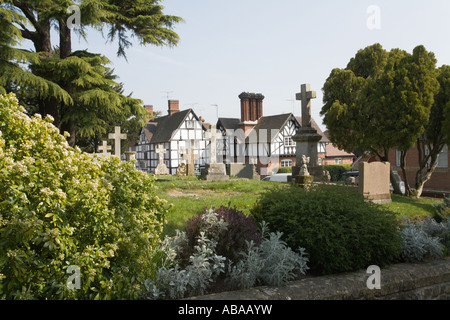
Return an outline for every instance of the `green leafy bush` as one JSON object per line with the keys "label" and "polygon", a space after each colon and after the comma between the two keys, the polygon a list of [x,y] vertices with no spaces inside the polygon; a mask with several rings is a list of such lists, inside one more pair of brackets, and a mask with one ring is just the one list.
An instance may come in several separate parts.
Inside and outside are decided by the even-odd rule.
{"label": "green leafy bush", "polygon": [[[51,117],[43,119],[38,115],[29,118],[12,94],[0,98],[0,298],[13,299],[107,299],[136,298],[143,287],[143,281],[156,269],[151,259],[155,248],[160,244],[160,238],[168,205],[157,197],[153,179],[134,168],[134,163],[122,162],[115,157],[105,158],[80,152],[79,148],[71,148],[57,128],[53,126]],[[81,289],[69,290],[66,283],[70,275],[65,272],[72,264],[81,270]]]}
{"label": "green leafy bush", "polygon": [[267,191],[252,210],[253,215],[267,222],[273,230],[281,231],[284,235],[283,240],[292,248],[304,247],[309,257],[311,271],[317,274],[329,274],[357,270],[372,265],[382,266],[394,262],[400,252],[401,240],[395,215],[378,205],[365,201],[363,196],[349,188],[341,186],[320,185],[307,190],[294,186],[280,190]]}
{"label": "green leafy bush", "polygon": [[329,172],[331,177],[331,181],[335,181],[333,182],[339,181],[339,180],[342,176],[342,174],[348,171],[350,171],[352,170],[352,166],[348,164],[342,165],[327,165],[323,166],[323,169]]}
{"label": "green leafy bush", "polygon": [[435,209],[434,218],[437,222],[441,222],[445,220],[450,218],[450,196],[446,195],[444,198],[443,203],[438,205],[434,206]]}

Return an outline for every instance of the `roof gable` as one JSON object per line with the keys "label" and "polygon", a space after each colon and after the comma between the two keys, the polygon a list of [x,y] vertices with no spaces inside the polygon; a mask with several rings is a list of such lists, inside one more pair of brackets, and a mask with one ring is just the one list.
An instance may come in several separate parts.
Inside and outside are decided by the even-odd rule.
{"label": "roof gable", "polygon": [[155,126],[155,130],[150,141],[152,143],[165,143],[170,141],[175,131],[180,128],[181,125],[185,120],[189,113],[193,112],[192,109],[182,111],[178,112],[170,116],[168,115],[154,119]]}

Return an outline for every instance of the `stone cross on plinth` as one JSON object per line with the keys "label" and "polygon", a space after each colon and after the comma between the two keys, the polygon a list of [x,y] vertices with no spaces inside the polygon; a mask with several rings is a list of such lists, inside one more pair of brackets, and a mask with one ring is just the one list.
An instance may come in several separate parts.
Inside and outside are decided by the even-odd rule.
{"label": "stone cross on plinth", "polygon": [[198,161],[199,159],[199,155],[194,153],[194,148],[191,147],[191,148],[186,149],[184,153],[183,154],[183,159],[187,161],[187,175],[190,176],[194,176],[195,174],[195,161]]}
{"label": "stone cross on plinth", "polygon": [[157,150],[156,148],[156,152],[158,155],[159,164],[164,164],[164,156],[166,152],[166,150],[161,143],[160,145],[159,143]]}
{"label": "stone cross on plinth", "polygon": [[230,178],[226,174],[226,168],[225,164],[221,163],[217,163],[217,138],[221,136],[221,135],[217,130],[215,125],[212,125],[210,131],[205,134],[206,138],[210,140],[210,163],[206,164],[205,168],[201,173],[201,179],[211,181],[226,180]]}
{"label": "stone cross on plinth", "polygon": [[302,104],[302,122],[301,127],[293,138],[296,143],[296,166],[293,167],[293,177],[300,176],[302,170],[304,157],[309,158],[310,160],[306,170],[312,175],[318,179],[322,179],[323,173],[323,169],[318,163],[318,144],[322,137],[312,126],[311,109],[311,100],[316,98],[316,92],[311,90],[310,84],[303,84],[301,87],[301,92],[296,95],[297,100],[301,100]]}
{"label": "stone cross on plinth", "polygon": [[210,131],[205,133],[205,138],[209,140],[210,140],[210,164],[216,164],[217,162],[217,138],[221,138],[221,134],[217,132],[216,126],[212,125]]}
{"label": "stone cross on plinth", "polygon": [[127,138],[127,134],[121,134],[121,128],[120,126],[116,126],[115,128],[115,132],[108,135],[108,139],[113,140],[115,140],[114,148],[115,154],[115,156],[119,158],[120,160],[121,154],[121,140],[126,140]]}
{"label": "stone cross on plinth", "polygon": [[311,90],[310,84],[305,84],[301,85],[301,92],[296,94],[296,100],[300,100],[302,103],[302,127],[311,127],[311,100],[316,98],[316,92]]}
{"label": "stone cross on plinth", "polygon": [[156,169],[155,170],[155,175],[167,175],[169,174],[169,170],[168,169],[164,162],[164,156],[167,151],[162,144],[159,144],[155,151],[158,155],[159,160],[158,161],[158,165]]}
{"label": "stone cross on plinth", "polygon": [[107,141],[103,141],[102,145],[100,146],[98,146],[98,152],[101,152],[100,155],[105,156],[110,156],[111,154],[111,153],[107,151],[110,151],[112,147],[107,144]]}

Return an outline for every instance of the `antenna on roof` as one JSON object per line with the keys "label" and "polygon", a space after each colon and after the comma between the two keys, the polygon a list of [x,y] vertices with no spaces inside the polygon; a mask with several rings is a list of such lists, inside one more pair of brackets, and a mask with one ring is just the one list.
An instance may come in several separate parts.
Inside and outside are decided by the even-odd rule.
{"label": "antenna on roof", "polygon": [[174,92],[172,91],[162,91],[162,93],[165,93],[168,101],[169,99],[170,101],[170,94]]}

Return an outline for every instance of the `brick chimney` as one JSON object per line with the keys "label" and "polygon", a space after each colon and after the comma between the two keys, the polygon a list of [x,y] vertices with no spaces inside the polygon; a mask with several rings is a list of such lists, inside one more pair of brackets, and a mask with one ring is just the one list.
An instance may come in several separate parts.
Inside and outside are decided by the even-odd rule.
{"label": "brick chimney", "polygon": [[153,114],[154,116],[153,111],[154,113],[153,109],[153,105],[146,105],[144,106],[146,110],[150,113],[151,117],[148,117],[146,120],[146,122],[148,122],[153,119]]}
{"label": "brick chimney", "polygon": [[179,107],[179,101],[177,100],[169,100],[168,103],[169,107],[168,112],[169,116],[170,116],[176,113],[180,112]]}
{"label": "brick chimney", "polygon": [[239,97],[241,101],[241,121],[240,126],[244,131],[246,136],[249,131],[256,125],[258,120],[263,116],[263,101],[265,97],[261,94],[243,92]]}

